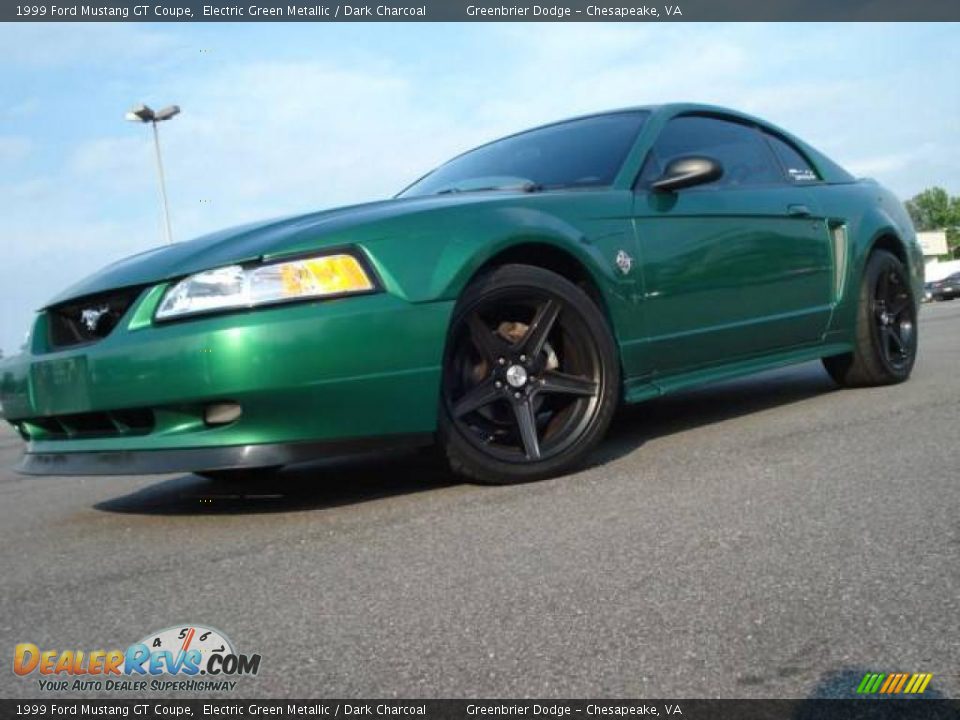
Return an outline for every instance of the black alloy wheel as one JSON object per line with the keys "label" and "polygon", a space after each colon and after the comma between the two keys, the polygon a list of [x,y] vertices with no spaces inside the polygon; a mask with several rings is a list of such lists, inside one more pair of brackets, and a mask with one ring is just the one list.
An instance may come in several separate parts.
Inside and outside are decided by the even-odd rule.
{"label": "black alloy wheel", "polygon": [[824,365],[835,381],[844,386],[866,386],[898,383],[908,379],[915,362],[918,344],[917,325],[917,302],[905,267],[897,257],[884,250],[876,250],[868,258],[862,280],[858,300],[856,337],[854,352],[823,359]]}
{"label": "black alloy wheel", "polygon": [[444,367],[442,395],[442,433],[453,469],[483,482],[506,483],[537,479],[571,468],[600,439],[608,424],[619,392],[619,370],[613,340],[602,313],[583,291],[560,276],[539,268],[507,264],[471,285],[458,305],[450,333]]}
{"label": "black alloy wheel", "polygon": [[911,291],[903,276],[893,267],[887,267],[878,275],[874,289],[873,308],[874,324],[878,339],[883,361],[890,368],[898,371],[912,363],[915,350],[915,321]]}

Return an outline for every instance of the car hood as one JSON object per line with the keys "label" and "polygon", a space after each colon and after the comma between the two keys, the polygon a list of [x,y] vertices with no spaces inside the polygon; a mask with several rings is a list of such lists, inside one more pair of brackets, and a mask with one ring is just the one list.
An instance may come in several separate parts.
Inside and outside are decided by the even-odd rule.
{"label": "car hood", "polygon": [[[434,196],[385,200],[253,223],[220,231],[185,242],[155,248],[117,261],[60,293],[47,303],[46,307],[73,299],[125,287],[153,284],[213,268],[282,255],[289,249],[302,248],[305,242],[315,249],[344,244],[343,231],[410,214],[493,199],[490,193],[471,194],[462,196]],[[513,193],[497,193],[500,198]]]}

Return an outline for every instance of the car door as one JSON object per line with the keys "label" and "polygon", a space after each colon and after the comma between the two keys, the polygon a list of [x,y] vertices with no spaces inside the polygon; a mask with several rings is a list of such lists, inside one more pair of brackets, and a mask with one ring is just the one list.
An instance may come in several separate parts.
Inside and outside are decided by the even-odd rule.
{"label": "car door", "polygon": [[[648,360],[655,374],[675,372],[817,342],[828,325],[832,300],[832,258],[829,234],[803,178],[791,179],[759,128],[730,118],[700,115],[674,117],[664,127],[646,159],[636,187],[633,212],[641,259]],[[697,155],[711,157],[723,165],[723,175],[716,181],[671,192],[654,191],[650,186],[672,158]]]}

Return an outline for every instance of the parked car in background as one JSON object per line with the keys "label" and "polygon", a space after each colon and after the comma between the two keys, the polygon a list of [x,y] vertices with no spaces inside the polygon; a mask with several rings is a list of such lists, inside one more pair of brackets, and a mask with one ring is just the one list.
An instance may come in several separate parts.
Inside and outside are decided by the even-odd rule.
{"label": "parked car in background", "polygon": [[934,301],[952,300],[960,295],[960,272],[956,272],[940,280],[926,283],[924,287],[924,299]]}

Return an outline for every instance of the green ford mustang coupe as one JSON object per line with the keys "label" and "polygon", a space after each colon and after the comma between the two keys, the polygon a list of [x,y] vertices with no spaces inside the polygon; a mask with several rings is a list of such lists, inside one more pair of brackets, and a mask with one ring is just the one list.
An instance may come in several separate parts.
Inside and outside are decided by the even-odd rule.
{"label": "green ford mustang coupe", "polygon": [[584,461],[605,432],[617,407],[706,382],[821,357],[828,373],[841,385],[882,385],[906,380],[917,351],[917,305],[923,286],[923,260],[910,220],[896,197],[873,181],[855,179],[827,157],[780,128],[737,112],[710,106],[678,104],[615,111],[559,122],[504,138],[461,155],[413,183],[393,199],[240,227],[121,260],[60,294],[38,313],[25,352],[3,364],[0,396],[7,419],[27,442],[19,470],[33,474],[116,474],[190,471],[224,477],[369,448],[439,442],[455,471],[481,482],[530,481],[566,471]]}

